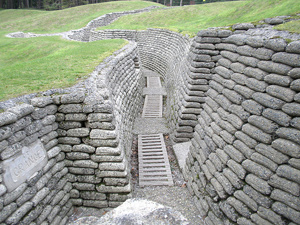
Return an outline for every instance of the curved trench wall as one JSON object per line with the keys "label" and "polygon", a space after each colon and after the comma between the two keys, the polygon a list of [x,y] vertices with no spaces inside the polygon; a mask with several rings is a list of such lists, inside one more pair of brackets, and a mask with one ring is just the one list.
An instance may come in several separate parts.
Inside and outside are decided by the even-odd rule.
{"label": "curved trench wall", "polygon": [[[142,65],[161,74],[163,78],[167,92],[166,107],[166,117],[169,123],[172,139],[176,142],[182,142],[189,141],[193,136],[194,128],[197,123],[197,115],[199,115],[203,104],[205,100],[205,93],[208,89],[208,81],[211,77],[215,64],[218,59],[218,52],[209,45],[204,44],[200,46],[195,42],[190,39],[179,34],[171,31],[156,29],[151,29],[139,33],[137,41],[138,43],[141,61]],[[219,36],[224,37],[230,36],[231,31],[219,31]]]}
{"label": "curved trench wall", "polygon": [[130,43],[114,55],[105,60],[87,80],[73,88],[65,90],[65,94],[57,94],[32,98],[28,104],[21,104],[10,108],[0,114],[0,149],[1,159],[0,170],[1,174],[0,183],[0,223],[9,224],[29,224],[33,222],[37,224],[65,224],[72,210],[72,206],[80,206],[101,208],[116,207],[128,198],[131,192],[129,160],[133,121],[140,109],[142,80],[140,71],[137,63],[138,59],[136,43]]}
{"label": "curved trench wall", "polygon": [[[184,38],[179,34],[170,31],[157,29],[151,29],[139,33],[137,39],[140,55],[141,63],[144,67],[157,72],[161,75],[167,92],[166,107],[166,117],[169,123],[170,130],[176,130],[178,126],[182,126],[181,133],[174,133],[173,138],[177,141],[187,141],[192,135],[193,130],[192,127],[196,119],[196,116],[190,117],[185,117],[186,121],[180,120],[180,116],[182,116],[183,110],[183,104],[189,104],[184,98],[186,95],[185,91],[187,84],[185,83],[188,76],[187,73],[189,64],[186,57],[188,53],[191,42],[189,38]],[[195,111],[200,108],[201,97],[195,97],[197,102],[195,102],[191,109]],[[201,91],[200,95],[204,93]]]}
{"label": "curved trench wall", "polygon": [[71,31],[71,34],[68,34],[68,38],[73,40],[86,42],[90,41],[90,37],[93,33],[93,29],[97,28],[98,27],[106,26],[108,25],[120,17],[127,15],[151,11],[153,9],[158,8],[158,6],[151,6],[146,8],[129,11],[119,12],[109,13],[99,17],[89,22],[86,27],[76,30]]}
{"label": "curved trench wall", "polygon": [[209,82],[209,87],[203,108],[199,116],[184,173],[190,191],[194,196],[194,200],[207,224],[300,224],[300,129],[299,123],[300,109],[299,99],[300,57],[300,41],[295,41],[288,44],[282,39],[268,39],[258,36],[249,36],[244,34],[232,35],[227,38],[221,38],[216,30],[199,31],[194,43],[200,48],[209,45],[211,49],[219,52],[219,59]]}
{"label": "curved trench wall", "polygon": [[[146,31],[130,32],[105,32],[106,38],[114,38],[127,37],[135,41],[101,64],[88,80],[67,93],[40,97],[31,100],[31,104],[23,104],[9,109],[0,115],[0,152],[1,156],[0,205],[0,221],[9,224],[27,224],[31,222],[61,224],[65,223],[73,205],[103,208],[117,206],[129,197],[131,190],[128,157],[130,153],[131,127],[141,105],[141,88],[144,87],[137,61],[144,67],[160,73],[164,81],[168,96],[166,100],[166,116],[170,126],[173,140],[179,142],[191,140],[192,144],[184,172],[188,187],[200,212],[207,224],[300,224],[299,198],[300,194],[300,128],[299,124],[300,100],[299,88],[300,72],[300,41],[288,43],[281,38],[267,39],[261,36],[251,36],[245,34],[234,34],[228,30],[207,30],[199,32],[196,38],[191,40],[174,32],[158,29],[150,29]],[[104,38],[100,31],[94,33],[94,40]]]}
{"label": "curved trench wall", "polygon": [[300,108],[299,100],[300,56],[300,41],[288,43],[281,38],[268,39],[262,36],[245,35],[245,30],[249,29],[249,25],[234,33],[228,30],[201,30],[193,41],[173,32],[156,29],[138,32],[109,31],[95,32],[94,39],[127,37],[137,40],[142,65],[161,74],[164,80],[168,95],[167,100],[166,115],[173,135],[173,140],[178,142],[191,140],[192,144],[184,172],[190,192],[194,195],[194,201],[207,224],[300,224],[300,130],[299,122]]}
{"label": "curved trench wall", "polygon": [[[104,30],[91,32],[90,41],[106,39],[114,39],[123,38],[128,40],[132,40],[138,43],[138,48],[140,56],[140,64],[144,67],[157,72],[161,74],[167,92],[166,107],[166,117],[171,133],[172,140],[176,142],[185,142],[190,140],[193,136],[194,128],[197,123],[197,117],[201,111],[202,105],[205,101],[205,93],[209,88],[208,83],[215,68],[215,64],[219,58],[219,51],[214,48],[209,44],[204,44],[200,45],[189,38],[175,32],[159,29],[149,29],[145,31],[121,30]],[[218,35],[223,38],[227,37],[233,33],[227,30],[219,30]]]}
{"label": "curved trench wall", "polygon": [[[138,47],[141,65],[160,74],[164,82],[164,86],[167,92],[166,107],[165,115],[172,132],[172,140],[176,142],[182,142],[189,141],[193,136],[194,127],[197,123],[197,117],[200,113],[201,105],[204,101],[205,91],[208,91],[208,80],[211,75],[211,69],[215,66],[216,59],[214,58],[215,52],[205,48],[200,50],[195,46],[191,46],[192,40],[175,32],[159,29],[149,29],[145,31],[121,30],[104,30],[91,32],[90,41],[106,39],[114,39],[123,38],[128,40],[132,40],[138,43]],[[196,57],[195,53],[204,51],[208,55],[201,57]],[[226,36],[226,30],[224,33]]]}

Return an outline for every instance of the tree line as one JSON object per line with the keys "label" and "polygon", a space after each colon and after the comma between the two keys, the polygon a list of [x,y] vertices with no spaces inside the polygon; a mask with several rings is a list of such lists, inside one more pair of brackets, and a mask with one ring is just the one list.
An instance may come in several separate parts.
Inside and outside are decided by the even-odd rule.
{"label": "tree line", "polygon": [[104,2],[108,2],[110,0],[0,0],[0,8],[5,9],[21,9],[30,8],[34,9],[53,10],[58,10],[73,7],[87,4],[91,4]]}
{"label": "tree line", "polygon": [[[113,0],[0,0],[0,8],[5,9],[18,9],[31,8],[35,9],[52,10],[58,10],[77,6],[81,5],[99,3],[104,2],[115,1]],[[200,4],[212,2],[227,1],[235,1],[233,0],[148,0],[151,1],[155,2],[169,6],[178,6],[194,4]]]}

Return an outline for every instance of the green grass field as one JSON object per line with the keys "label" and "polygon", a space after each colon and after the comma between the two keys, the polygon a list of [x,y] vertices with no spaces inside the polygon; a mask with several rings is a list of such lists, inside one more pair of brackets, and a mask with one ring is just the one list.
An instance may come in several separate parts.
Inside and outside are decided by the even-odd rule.
{"label": "green grass field", "polygon": [[116,50],[124,46],[126,42],[123,40],[107,40],[85,43],[63,40],[59,37],[37,37],[39,38],[21,39],[8,39],[0,40],[0,93],[0,99],[2,100],[24,94],[32,93],[50,89],[72,86],[80,79],[85,77],[94,70],[95,67],[105,58],[110,55]]}
{"label": "green grass field", "polygon": [[100,28],[98,29],[116,29],[120,28],[125,29],[132,29],[143,30],[149,28],[161,28],[170,29],[184,34],[186,33],[192,36],[194,36],[199,30],[211,27],[219,27],[232,25],[237,23],[250,22],[255,22],[265,18],[298,13],[300,12],[300,7],[299,0],[251,0],[247,1],[216,2],[207,4],[178,7],[167,10],[157,10],[153,12],[126,16],[119,19],[108,26]]}
{"label": "green grass field", "polygon": [[151,5],[158,5],[155,3],[138,1],[134,2],[122,1],[91,5],[87,5],[58,11],[21,10],[0,10],[0,83],[0,101],[25,94],[47,90],[52,88],[56,88],[72,86],[80,79],[87,76],[105,58],[117,50],[124,46],[127,42],[123,40],[107,40],[85,43],[65,40],[59,37],[42,37],[25,39],[13,38],[6,38],[5,34],[18,31],[41,33],[50,33],[66,31],[83,27],[91,20],[110,12],[138,9],[147,7]]}
{"label": "green grass field", "polygon": [[[76,7],[58,11],[20,10],[0,10],[0,101],[21,95],[46,90],[52,88],[67,87],[73,85],[80,79],[85,77],[106,57],[127,43],[123,40],[109,40],[84,43],[64,40],[59,37],[44,37],[25,39],[13,39],[5,37],[5,34],[18,31],[38,33],[51,33],[67,31],[83,27],[91,20],[110,12],[124,11],[143,8],[153,5],[163,6],[152,2],[140,1],[116,1]],[[250,0],[246,1],[223,2],[171,8],[167,10],[154,10],[148,13],[130,15],[119,19],[103,29],[132,29],[165,28],[193,36],[201,29],[210,27],[225,26],[237,23],[258,21],[264,18],[299,13],[300,9],[299,0]],[[299,32],[300,23],[296,21],[278,26],[278,29],[288,30],[294,32]]]}
{"label": "green grass field", "polygon": [[92,4],[75,7],[62,10],[53,11],[31,10],[22,9],[18,10],[0,10],[0,30],[5,31],[11,32],[18,31],[38,33],[51,33],[67,31],[81,28],[85,26],[92,20],[98,17],[108,13],[115,12],[119,12],[145,8],[150,6],[155,5],[162,7],[162,5],[151,2],[143,1],[119,1],[115,2],[111,2],[96,4]]}
{"label": "green grass field", "polygon": [[289,31],[290,32],[295,33],[299,33],[300,35],[300,20],[294,20],[296,21],[292,21],[276,26],[276,29],[281,30]]}

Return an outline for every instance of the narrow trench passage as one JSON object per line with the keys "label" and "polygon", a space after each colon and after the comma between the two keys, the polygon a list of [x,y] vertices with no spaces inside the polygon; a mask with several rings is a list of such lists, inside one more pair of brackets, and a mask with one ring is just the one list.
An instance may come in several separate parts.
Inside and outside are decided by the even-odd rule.
{"label": "narrow trench passage", "polygon": [[[143,116],[142,112],[140,117],[136,118],[133,130],[132,150],[131,159],[131,182],[133,187],[132,194],[132,198],[137,199],[143,199],[159,203],[180,213],[188,220],[190,225],[204,225],[203,219],[200,215],[195,203],[186,186],[186,183],[180,170],[174,152],[173,145],[169,136],[169,130],[166,125],[166,121],[164,117],[163,108],[163,100],[166,93],[161,83],[159,74],[152,71],[143,69],[143,74],[149,83],[144,89],[143,94],[145,96],[154,94],[161,96],[159,99],[159,104],[154,104],[160,106],[161,116]],[[68,225],[91,224],[109,211],[108,209],[85,208],[77,208],[75,214],[71,216]],[[144,159],[139,163],[140,158]],[[84,219],[80,222],[79,218]]]}
{"label": "narrow trench passage", "polygon": [[[164,140],[162,133],[152,134],[142,134],[138,135],[138,153],[139,175],[139,186],[142,187],[151,185],[155,185],[159,186],[166,185],[171,186],[173,185],[173,181],[171,173],[169,161]],[[163,96],[160,94],[156,94],[155,90],[162,89],[161,81],[159,76],[147,76],[147,85],[148,91],[152,94],[146,94],[143,109],[142,118],[162,118],[163,104]]]}
{"label": "narrow trench passage", "polygon": [[[131,169],[133,189],[132,198],[147,199],[171,208],[179,212],[186,217],[191,225],[199,225],[204,224],[198,210],[193,201],[193,199],[187,188],[175,156],[172,144],[169,135],[169,130],[166,125],[166,121],[163,115],[163,97],[166,96],[166,92],[162,84],[160,75],[155,72],[149,70],[143,69],[143,74],[147,82],[143,92],[145,100],[141,117],[136,119],[133,131],[134,137],[133,139],[131,160],[132,170]],[[154,100],[149,102],[149,99]]]}

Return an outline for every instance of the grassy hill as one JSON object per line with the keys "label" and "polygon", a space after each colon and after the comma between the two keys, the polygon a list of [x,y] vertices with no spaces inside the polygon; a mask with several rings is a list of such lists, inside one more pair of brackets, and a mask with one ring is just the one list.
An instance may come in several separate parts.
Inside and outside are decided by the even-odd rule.
{"label": "grassy hill", "polygon": [[[163,6],[152,2],[140,1],[116,1],[76,7],[58,11],[20,10],[0,10],[0,101],[20,95],[55,88],[71,86],[86,76],[106,57],[127,43],[123,40],[108,40],[89,43],[84,43],[64,40],[59,37],[43,37],[27,39],[13,39],[5,37],[5,34],[18,31],[41,33],[53,33],[77,29],[83,27],[91,20],[110,12],[124,11],[143,8],[153,5]],[[130,15],[119,19],[105,29],[117,28],[122,29],[144,29],[154,27],[164,28],[194,35],[198,30],[213,27],[230,25],[236,23],[258,21],[264,18],[299,13],[300,9],[299,0],[251,0],[245,1],[223,2],[173,8],[166,10],[154,10],[148,13]],[[295,30],[299,23],[289,23],[282,25],[281,29]]]}
{"label": "grassy hill", "polygon": [[24,39],[14,39],[5,37],[5,34],[18,31],[41,33],[52,33],[66,31],[83,27],[92,20],[100,16],[111,12],[124,11],[144,8],[149,6],[158,4],[152,2],[134,1],[136,2],[121,1],[90,5],[86,5],[58,11],[23,10],[0,10],[0,97],[0,101],[21,95],[56,88],[72,86],[80,79],[91,73],[94,69],[102,60],[127,43],[125,40],[106,40],[89,43],[85,43],[65,40],[59,37],[43,37]]}
{"label": "grassy hill", "polygon": [[119,19],[110,25],[99,29],[116,29],[120,28],[125,29],[132,29],[143,30],[149,28],[164,28],[169,29],[183,33],[187,33],[192,36],[196,34],[199,30],[211,27],[218,27],[231,25],[244,22],[253,22],[261,20],[265,18],[300,13],[300,4],[299,0],[250,0],[248,1],[240,1],[220,2],[198,5],[194,5],[181,7],[177,7],[167,10],[157,10],[153,12],[126,16]]}
{"label": "grassy hill", "polygon": [[90,4],[66,9],[62,10],[53,11],[31,10],[22,9],[18,10],[13,9],[3,10],[0,11],[0,30],[3,31],[13,32],[18,31],[38,33],[53,33],[67,31],[81,28],[85,26],[92,20],[107,13],[127,11],[132,10],[145,8],[150,6],[155,5],[162,7],[162,5],[153,2],[141,1],[117,1],[115,2],[109,2],[97,4]]}

